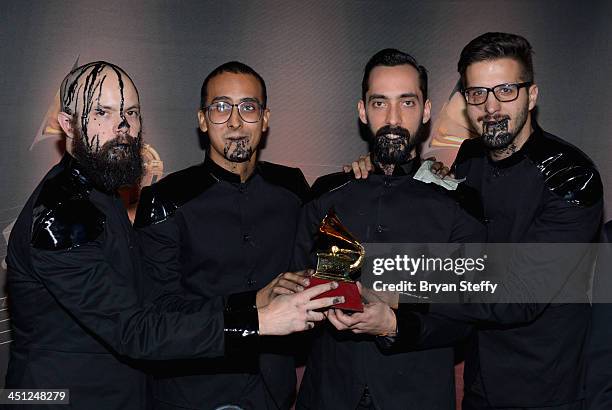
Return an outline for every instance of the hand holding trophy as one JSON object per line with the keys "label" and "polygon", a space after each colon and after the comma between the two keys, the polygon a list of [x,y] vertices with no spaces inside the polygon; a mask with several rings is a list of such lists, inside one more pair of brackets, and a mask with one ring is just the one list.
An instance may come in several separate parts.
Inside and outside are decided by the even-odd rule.
{"label": "hand holding trophy", "polygon": [[318,297],[344,296],[345,302],[334,307],[347,311],[362,312],[364,307],[361,300],[361,296],[354,279],[354,275],[358,274],[360,269],[363,264],[365,255],[365,249],[343,225],[332,208],[324,218],[319,227],[316,245],[318,258],[316,271],[310,279],[310,287],[333,281],[338,282],[338,287],[322,294]]}

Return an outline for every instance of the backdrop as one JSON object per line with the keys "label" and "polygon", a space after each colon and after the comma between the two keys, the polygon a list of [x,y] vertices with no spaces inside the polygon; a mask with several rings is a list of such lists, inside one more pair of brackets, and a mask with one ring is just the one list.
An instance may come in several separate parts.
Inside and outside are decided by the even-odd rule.
{"label": "backdrop", "polygon": [[[10,226],[41,177],[60,157],[61,140],[53,120],[57,105],[57,91],[62,78],[75,64],[104,59],[123,67],[131,75],[140,91],[145,137],[149,144],[150,180],[201,161],[204,157],[198,141],[196,116],[202,79],[215,67],[229,60],[240,60],[254,67],[267,81],[272,121],[262,159],[300,167],[311,183],[318,176],[335,171],[368,149],[359,135],[356,108],[363,68],[368,58],[381,48],[394,47],[412,53],[429,71],[433,107],[432,134],[423,151],[450,162],[460,141],[470,135],[463,119],[461,98],[451,98],[458,79],[456,64],[461,48],[471,39],[485,31],[507,31],[524,35],[534,45],[536,80],[540,88],[537,117],[543,128],[577,145],[595,161],[603,177],[609,216],[612,182],[612,141],[608,133],[612,126],[612,89],[609,70],[612,65],[612,2],[600,1],[368,1],[252,1],[88,0],[70,1],[48,0],[3,0],[0,6],[0,117],[2,128],[0,211],[0,260],[4,260]],[[3,382],[10,335],[5,299],[0,299],[0,378]],[[0,272],[0,286],[4,287],[4,268]]]}

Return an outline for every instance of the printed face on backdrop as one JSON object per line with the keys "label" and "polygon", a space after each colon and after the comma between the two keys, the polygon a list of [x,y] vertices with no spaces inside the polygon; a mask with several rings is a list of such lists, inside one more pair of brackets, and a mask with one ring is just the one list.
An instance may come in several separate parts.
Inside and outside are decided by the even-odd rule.
{"label": "printed face on backdrop", "polygon": [[[224,72],[210,79],[207,88],[207,95],[206,106],[211,108],[198,112],[198,116],[200,129],[208,134],[210,142],[210,149],[209,154],[212,160],[219,164],[226,164],[232,167],[232,164],[246,162],[252,158],[261,140],[262,133],[268,129],[269,110],[260,107],[263,100],[263,91],[259,82],[256,77],[250,74]],[[226,122],[219,123],[229,116]]]}
{"label": "printed face on backdrop", "polygon": [[[481,133],[482,139],[486,147],[493,150],[502,150],[512,146],[519,136],[523,142],[528,138],[531,129],[529,124],[531,111],[536,105],[538,90],[537,85],[533,85],[518,89],[518,96],[514,101],[500,102],[493,93],[489,92],[484,103],[477,105],[467,105],[467,115],[473,128]],[[525,81],[522,77],[522,65],[514,59],[508,58],[501,58],[496,60],[483,61],[471,64],[466,68],[465,83],[466,89],[472,87],[483,87],[492,88],[501,84],[512,84],[521,83]]]}
{"label": "printed face on backdrop", "polygon": [[60,94],[62,110],[58,118],[60,125],[71,141],[71,151],[97,187],[110,192],[115,192],[119,187],[138,184],[143,172],[140,105],[137,89],[127,74],[117,67],[109,63],[97,62],[77,68],[64,80]]}
{"label": "printed face on backdrop", "polygon": [[430,117],[431,104],[429,100],[424,101],[419,85],[418,71],[410,65],[400,65],[391,67],[383,66],[378,66],[372,69],[369,78],[369,88],[366,94],[366,101],[360,100],[358,104],[359,115],[361,122],[367,125],[373,136],[373,152],[374,160],[386,165],[391,165],[403,163],[414,156],[415,148],[421,141],[423,125],[429,121]]}

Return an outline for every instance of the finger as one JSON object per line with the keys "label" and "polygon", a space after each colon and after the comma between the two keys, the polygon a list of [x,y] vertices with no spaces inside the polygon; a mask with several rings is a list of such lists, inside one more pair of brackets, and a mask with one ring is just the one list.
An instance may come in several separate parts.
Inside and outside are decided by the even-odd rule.
{"label": "finger", "polygon": [[321,312],[311,311],[307,311],[306,319],[309,321],[315,322],[316,321],[321,321],[325,319],[327,317]]}
{"label": "finger", "polygon": [[300,293],[300,297],[301,297],[303,301],[307,301],[326,292],[338,287],[338,282],[333,281],[314,286]]}
{"label": "finger", "polygon": [[361,172],[358,161],[355,161],[351,164],[353,172],[356,179],[360,179],[362,177]]}
{"label": "finger", "polygon": [[300,284],[283,278],[278,281],[276,287],[282,287],[291,290],[295,292],[300,292],[304,290],[304,287]]}
{"label": "finger", "polygon": [[373,167],[371,160],[371,154],[370,156],[369,152],[365,158],[365,162],[366,168],[369,172],[370,171],[374,168]]}
{"label": "finger", "polygon": [[315,325],[314,322],[308,321],[306,323],[305,321],[305,326],[304,330],[309,330],[313,328],[314,328]]}
{"label": "finger", "polygon": [[357,313],[352,315],[352,316],[346,314],[340,309],[334,309],[336,312],[336,316],[339,321],[348,327],[352,327],[356,325],[361,322],[359,315]]}
{"label": "finger", "polygon": [[328,297],[317,299],[311,300],[305,304],[306,309],[311,310],[315,310],[330,307],[336,304],[344,303],[344,296],[336,296],[334,297]]}
{"label": "finger", "polygon": [[359,167],[361,172],[362,178],[367,178],[368,174],[368,170],[369,171],[367,166],[365,157],[361,157],[359,161]]}
{"label": "finger", "polygon": [[436,160],[436,157],[435,156],[431,156],[427,158],[426,157],[425,161],[433,161],[435,164]]}
{"label": "finger", "polygon": [[352,169],[351,165],[343,165],[343,172],[347,173],[351,171]]}
{"label": "finger", "polygon": [[279,295],[287,295],[294,294],[295,292],[286,288],[282,287],[274,287],[273,289],[273,293]]}
{"label": "finger", "polygon": [[282,275],[281,279],[284,279],[303,286],[308,286],[308,285],[310,281],[307,276],[311,276],[307,273],[311,270],[302,270],[304,271],[290,272],[286,272]]}
{"label": "finger", "polygon": [[327,314],[327,317],[330,323],[338,330],[346,330],[349,328],[348,327],[338,320],[335,314],[335,309],[330,309]]}
{"label": "finger", "polygon": [[435,162],[431,165],[430,169],[433,173],[437,173],[443,166],[440,162]]}

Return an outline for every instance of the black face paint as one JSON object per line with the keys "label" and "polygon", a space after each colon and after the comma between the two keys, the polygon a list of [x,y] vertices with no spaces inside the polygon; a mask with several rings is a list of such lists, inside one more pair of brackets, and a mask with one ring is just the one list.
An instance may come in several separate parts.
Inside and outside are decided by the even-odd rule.
{"label": "black face paint", "polygon": [[80,134],[80,130],[77,129],[73,141],[73,153],[81,165],[85,173],[92,181],[96,188],[104,192],[113,193],[123,186],[131,186],[139,183],[144,171],[144,162],[141,154],[142,146],[141,135],[135,136],[117,137],[107,142],[97,150],[93,151],[86,146],[85,140]]}
{"label": "black face paint", "polygon": [[78,112],[79,96],[82,95],[82,100],[83,107],[81,113],[81,133],[88,148],[93,151],[97,151],[101,149],[98,135],[88,136],[89,113],[91,112],[94,102],[99,105],[102,94],[103,84],[107,77],[106,75],[101,76],[102,72],[108,68],[113,70],[117,77],[120,95],[120,116],[122,120],[119,127],[129,127],[129,123],[125,117],[124,104],[125,103],[123,73],[121,69],[114,65],[106,62],[93,62],[80,67],[74,70],[67,76],[62,85],[61,90],[61,100],[62,110],[67,113],[73,115]]}
{"label": "black face paint", "polygon": [[374,136],[373,145],[373,153],[375,161],[383,165],[395,165],[407,162],[410,158],[411,151],[415,148],[416,139],[411,137],[410,133],[407,129],[400,127],[394,127],[387,125],[379,129]]}
{"label": "black face paint", "polygon": [[247,162],[251,157],[253,153],[253,149],[249,144],[249,137],[241,137],[243,138],[229,140],[225,142],[224,149],[224,157],[228,160],[232,162]]}
{"label": "black face paint", "polygon": [[487,121],[483,121],[482,139],[485,146],[490,149],[501,149],[507,147],[514,140],[515,136],[508,129],[509,117],[505,117],[503,118],[498,118]]}

